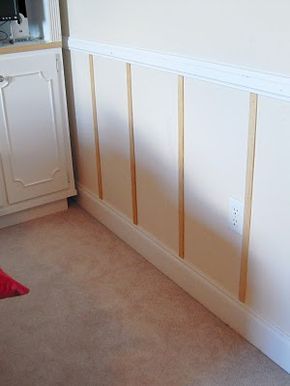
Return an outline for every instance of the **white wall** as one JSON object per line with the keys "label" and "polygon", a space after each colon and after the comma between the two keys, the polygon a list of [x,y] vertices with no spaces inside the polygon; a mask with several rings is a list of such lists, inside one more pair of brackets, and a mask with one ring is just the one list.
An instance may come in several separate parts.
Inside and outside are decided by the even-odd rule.
{"label": "white wall", "polygon": [[223,0],[218,1],[210,0],[160,0],[156,1],[152,0],[109,0],[105,1],[97,0],[70,0],[61,2],[64,19],[68,7],[70,33],[66,19],[63,28],[64,34],[95,41],[177,53],[183,55],[215,61],[243,65],[274,72],[290,74],[290,47],[289,43],[290,27],[289,23],[290,3],[286,0],[245,0],[241,1]]}
{"label": "white wall", "polygon": [[[227,62],[290,75],[290,47],[287,41],[290,31],[288,20],[290,3],[281,0],[275,1],[219,1],[139,2],[127,0],[122,2],[77,1],[71,0],[67,6],[62,2],[65,33],[77,38],[120,45],[174,52],[207,60]],[[228,228],[228,206],[230,197],[244,201],[245,189],[250,92],[232,89],[225,86],[185,78],[185,163],[185,262],[231,296],[238,298],[242,237]],[[252,312],[290,336],[290,239],[289,235],[290,203],[290,102],[258,96],[257,135],[249,256],[249,270],[246,302]],[[178,75],[132,65],[132,82],[137,181],[138,225],[166,248],[178,254]],[[95,56],[95,69],[97,101],[105,201],[128,218],[132,216],[127,88],[125,63],[110,59],[101,59]],[[97,179],[91,107],[91,91],[88,76],[88,52],[84,52],[72,52],[72,71],[71,78],[75,107],[70,112],[77,124],[71,128],[74,134],[79,184],[97,196]],[[89,13],[86,4],[91,6]]]}

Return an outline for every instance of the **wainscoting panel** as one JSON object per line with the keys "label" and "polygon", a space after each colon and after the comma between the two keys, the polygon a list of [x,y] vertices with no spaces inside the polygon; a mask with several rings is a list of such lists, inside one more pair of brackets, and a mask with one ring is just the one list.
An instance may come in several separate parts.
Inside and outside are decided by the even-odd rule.
{"label": "wainscoting panel", "polygon": [[133,108],[135,132],[138,207],[139,223],[142,228],[151,233],[165,245],[177,253],[178,249],[178,77],[167,73],[140,67],[132,66]]}
{"label": "wainscoting panel", "polygon": [[185,259],[212,278],[237,297],[239,282],[242,236],[232,231],[229,227],[229,197],[244,201],[249,107],[249,94],[244,92],[193,80],[186,78],[185,83],[185,211],[186,218],[185,237]]}
{"label": "wainscoting panel", "polygon": [[248,278],[247,303],[261,315],[280,327],[290,335],[290,252],[289,248],[290,228],[290,169],[289,159],[290,137],[290,104],[286,102],[280,102],[269,98],[259,97],[257,129],[256,158],[253,198],[253,204]]}
{"label": "wainscoting panel", "polygon": [[[290,373],[290,262],[289,258],[290,200],[289,148],[290,144],[290,78],[276,74],[268,74],[234,66],[212,63],[155,52],[109,45],[69,38],[66,55],[66,69],[73,143],[79,193],[79,202],[82,206],[208,308]],[[229,226],[229,203],[230,197],[247,203],[243,235],[233,232]],[[104,196],[102,201],[98,187],[96,129],[99,134],[100,166]]]}
{"label": "wainscoting panel", "polygon": [[85,53],[73,52],[65,54],[66,69],[71,69],[71,75],[69,70],[66,73],[66,81],[70,95],[69,102],[70,109],[69,110],[71,131],[73,142],[73,147],[76,175],[77,182],[85,186],[93,192],[99,195],[98,188],[98,183],[96,161],[95,136],[92,104],[91,85],[89,59],[89,55]]}
{"label": "wainscoting panel", "polygon": [[98,57],[94,57],[95,79],[97,114],[100,148],[102,176],[104,200],[131,219],[132,217],[131,185],[130,168],[130,143],[128,117],[127,83],[126,70],[126,64],[113,60]]}

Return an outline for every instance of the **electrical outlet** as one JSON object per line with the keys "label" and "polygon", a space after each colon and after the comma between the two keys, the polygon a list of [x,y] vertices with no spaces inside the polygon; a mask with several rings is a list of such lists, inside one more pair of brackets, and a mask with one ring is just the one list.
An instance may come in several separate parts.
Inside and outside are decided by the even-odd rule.
{"label": "electrical outlet", "polygon": [[229,203],[229,225],[232,230],[241,235],[242,235],[243,231],[243,226],[244,208],[242,202],[233,198],[230,198]]}

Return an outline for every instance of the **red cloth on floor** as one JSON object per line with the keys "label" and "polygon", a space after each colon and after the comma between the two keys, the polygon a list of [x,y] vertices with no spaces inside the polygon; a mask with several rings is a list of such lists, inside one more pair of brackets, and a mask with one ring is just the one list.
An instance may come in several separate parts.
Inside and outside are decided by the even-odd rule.
{"label": "red cloth on floor", "polygon": [[24,295],[28,293],[29,293],[29,289],[13,279],[2,270],[0,268],[0,299],[11,297]]}

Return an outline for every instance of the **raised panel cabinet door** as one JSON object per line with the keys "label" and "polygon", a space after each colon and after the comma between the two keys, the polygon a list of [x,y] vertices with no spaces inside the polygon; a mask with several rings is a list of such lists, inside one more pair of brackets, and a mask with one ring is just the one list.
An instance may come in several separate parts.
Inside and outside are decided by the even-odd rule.
{"label": "raised panel cabinet door", "polygon": [[59,54],[47,52],[23,55],[0,58],[0,150],[2,157],[4,177],[9,203],[12,204],[62,190],[68,188],[68,183],[63,124],[64,105],[61,94],[57,61]]}

